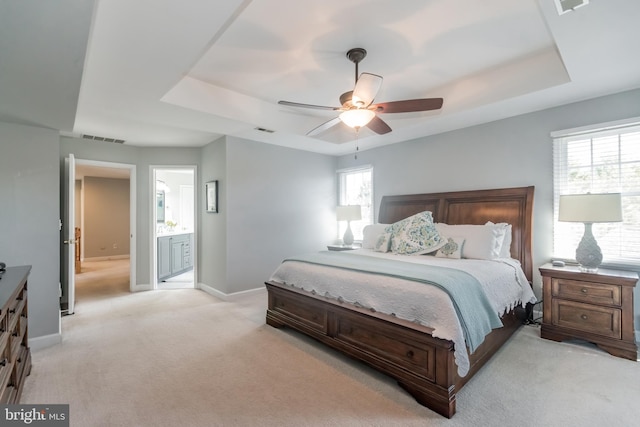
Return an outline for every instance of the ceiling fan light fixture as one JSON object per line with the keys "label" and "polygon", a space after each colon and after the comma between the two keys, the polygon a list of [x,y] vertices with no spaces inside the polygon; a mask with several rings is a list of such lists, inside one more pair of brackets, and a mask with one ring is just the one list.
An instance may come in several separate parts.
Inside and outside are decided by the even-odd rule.
{"label": "ceiling fan light fixture", "polygon": [[367,109],[353,109],[342,112],[339,116],[341,121],[345,123],[348,126],[354,128],[359,128],[366,125],[375,117],[375,113],[371,110]]}

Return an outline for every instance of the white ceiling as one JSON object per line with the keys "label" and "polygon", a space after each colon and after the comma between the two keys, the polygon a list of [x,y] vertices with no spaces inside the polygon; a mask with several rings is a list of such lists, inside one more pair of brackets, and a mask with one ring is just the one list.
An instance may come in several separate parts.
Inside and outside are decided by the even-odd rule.
{"label": "white ceiling", "polygon": [[[363,150],[599,96],[640,87],[640,55],[636,54],[640,31],[640,0],[591,0],[588,5],[559,16],[553,0],[387,0],[325,0],[321,1],[279,0],[98,0],[91,11],[91,0],[57,0],[55,6],[36,0],[0,2],[0,120],[43,125],[74,135],[88,134],[126,140],[125,144],[140,146],[201,146],[225,135],[336,155],[352,152],[356,132],[341,124],[311,139],[305,132],[336,116],[335,112],[278,106],[278,100],[333,106],[339,106],[338,96],[354,87],[354,65],[344,56],[351,47],[363,47],[369,52],[358,69],[385,77],[376,102],[427,97],[443,97],[445,106],[439,112],[380,115],[394,130],[383,137],[363,128],[359,134],[359,146]],[[273,133],[260,132],[256,127],[270,129]]]}

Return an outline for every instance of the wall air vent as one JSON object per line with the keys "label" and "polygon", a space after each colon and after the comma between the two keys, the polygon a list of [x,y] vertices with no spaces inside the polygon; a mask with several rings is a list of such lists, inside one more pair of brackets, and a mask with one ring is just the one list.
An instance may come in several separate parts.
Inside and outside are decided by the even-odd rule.
{"label": "wall air vent", "polygon": [[121,139],[110,138],[106,137],[84,134],[81,136],[85,139],[93,140],[98,141],[109,142],[114,143],[123,144],[125,141]]}
{"label": "wall air vent", "polygon": [[257,127],[254,129],[262,132],[270,133],[274,133],[276,131],[260,127]]}
{"label": "wall air vent", "polygon": [[558,11],[559,15],[569,12],[573,11],[578,8],[587,5],[589,2],[589,0],[554,0]]}

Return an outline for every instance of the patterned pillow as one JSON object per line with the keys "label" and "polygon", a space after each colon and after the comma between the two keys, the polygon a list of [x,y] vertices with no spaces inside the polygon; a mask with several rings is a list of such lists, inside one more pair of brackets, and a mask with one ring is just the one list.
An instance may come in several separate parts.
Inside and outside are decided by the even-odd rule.
{"label": "patterned pillow", "polygon": [[438,249],[436,253],[436,257],[458,259],[462,258],[462,249],[465,239],[462,237],[444,237],[447,242],[445,245]]}
{"label": "patterned pillow", "polygon": [[374,245],[374,250],[378,252],[385,252],[383,253],[389,252],[391,245],[391,239],[392,235],[390,232],[386,232],[379,235]]}
{"label": "patterned pillow", "polygon": [[392,233],[391,246],[392,253],[407,255],[419,255],[435,251],[447,243],[445,239],[441,237],[434,225],[431,211],[424,211],[405,219],[391,225],[386,231]]}

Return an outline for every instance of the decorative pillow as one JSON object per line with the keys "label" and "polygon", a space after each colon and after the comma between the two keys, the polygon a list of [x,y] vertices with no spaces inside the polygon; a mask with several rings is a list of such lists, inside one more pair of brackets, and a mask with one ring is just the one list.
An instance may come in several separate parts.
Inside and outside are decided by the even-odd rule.
{"label": "decorative pillow", "polygon": [[391,247],[391,242],[392,234],[388,232],[387,233],[383,233],[379,235],[377,240],[373,248],[375,251],[380,252],[389,252],[389,251]]}
{"label": "decorative pillow", "polygon": [[366,225],[363,229],[363,235],[362,248],[367,249],[375,249],[375,246],[380,235],[385,233],[385,229],[390,225],[388,224],[381,224],[372,224]]}
{"label": "decorative pillow", "polygon": [[436,226],[439,233],[445,236],[459,236],[465,239],[462,252],[462,258],[483,259],[492,259],[499,258],[501,254],[502,244],[504,240],[505,232],[504,227],[491,227],[483,225],[473,225],[469,224],[457,225],[451,225],[439,223]]}
{"label": "decorative pillow", "polygon": [[449,237],[444,239],[448,242],[445,245],[438,249],[435,255],[436,257],[458,259],[462,258],[463,245],[466,240],[462,237]]}
{"label": "decorative pillow", "polygon": [[489,226],[493,226],[503,228],[505,233],[503,242],[501,247],[500,256],[502,258],[511,258],[512,229],[512,225],[507,223],[498,223],[494,224],[493,222],[489,221],[484,225]]}
{"label": "decorative pillow", "polygon": [[387,228],[387,232],[391,232],[392,236],[391,243],[391,251],[397,254],[410,255],[419,255],[435,251],[447,243],[440,235],[433,222],[431,211],[425,211],[402,220],[393,224]]}

